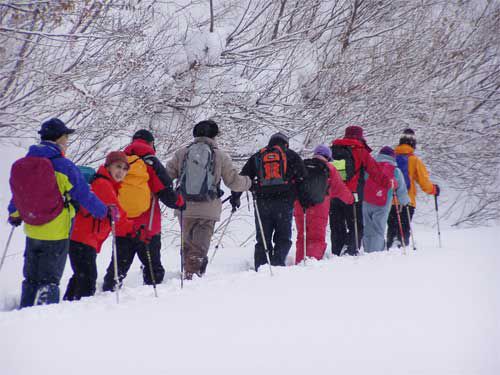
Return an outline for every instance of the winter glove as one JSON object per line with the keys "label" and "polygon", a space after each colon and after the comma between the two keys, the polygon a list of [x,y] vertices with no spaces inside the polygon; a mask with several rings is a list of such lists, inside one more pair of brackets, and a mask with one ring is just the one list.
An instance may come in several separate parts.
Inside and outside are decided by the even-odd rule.
{"label": "winter glove", "polygon": [[259,189],[259,185],[257,180],[252,180],[252,184],[250,188],[250,190],[253,194],[255,192]]}
{"label": "winter glove", "polygon": [[22,220],[20,216],[15,217],[13,216],[9,216],[8,219],[8,223],[13,226],[16,227],[22,224]]}
{"label": "winter glove", "polygon": [[116,223],[117,222],[120,220],[120,214],[119,210],[117,206],[113,204],[107,206],[108,208],[107,216],[114,222]]}
{"label": "winter glove", "polygon": [[229,201],[232,207],[232,212],[235,212],[241,205],[241,197],[242,193],[240,192],[233,192],[232,190],[231,195]]}
{"label": "winter glove", "polygon": [[184,211],[186,208],[186,202],[183,197],[180,193],[177,193],[177,200],[175,204],[177,209],[181,211]]}
{"label": "winter glove", "polygon": [[151,241],[152,237],[149,230],[143,225],[141,225],[137,231],[136,234],[136,238],[140,241],[146,244],[149,244]]}
{"label": "winter glove", "polygon": [[439,196],[440,194],[440,189],[439,185],[435,184],[434,183],[435,196]]}

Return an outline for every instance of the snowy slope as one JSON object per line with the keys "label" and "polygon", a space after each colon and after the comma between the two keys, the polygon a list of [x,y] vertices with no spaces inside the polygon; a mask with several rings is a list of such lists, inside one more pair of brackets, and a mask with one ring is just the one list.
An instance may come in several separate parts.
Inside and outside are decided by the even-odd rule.
{"label": "snowy slope", "polygon": [[[257,273],[248,269],[252,259],[252,241],[240,247],[241,243],[253,230],[247,209],[240,209],[225,244],[219,251],[205,278],[188,282],[180,289],[178,271],[178,248],[165,239],[163,259],[168,272],[164,283],[158,286],[159,298],[155,298],[151,287],[140,285],[140,268],[135,264],[121,293],[121,304],[117,305],[113,294],[105,293],[77,302],[13,311],[19,299],[21,275],[23,235],[15,232],[11,254],[0,273],[0,344],[0,374],[148,374],[202,373],[209,374],[302,374],[308,371],[319,374],[500,374],[500,278],[499,227],[458,230],[442,227],[443,248],[438,248],[436,230],[429,226],[420,225],[415,228],[419,250],[404,255],[399,251],[345,258],[331,257],[320,262],[309,261],[307,265],[275,269],[272,278],[265,266]],[[110,255],[109,242],[98,259],[100,283]],[[0,229],[2,251],[9,228],[2,223]],[[70,273],[68,265],[61,285],[64,290]],[[0,177],[5,181],[3,170]]]}

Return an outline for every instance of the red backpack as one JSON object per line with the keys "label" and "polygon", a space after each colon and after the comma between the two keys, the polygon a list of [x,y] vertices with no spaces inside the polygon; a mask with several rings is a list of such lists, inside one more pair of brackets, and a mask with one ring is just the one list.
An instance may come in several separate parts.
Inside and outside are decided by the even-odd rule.
{"label": "red backpack", "polygon": [[40,225],[48,223],[59,215],[64,207],[64,200],[58,186],[53,166],[50,159],[41,157],[32,157],[28,156],[18,160],[12,165],[10,179],[10,185],[13,197],[14,204],[24,222],[31,225]]}
{"label": "red backpack", "polygon": [[[364,189],[364,201],[371,204],[378,206],[385,206],[387,202],[387,198],[388,192],[391,188],[386,188],[378,185],[372,178],[368,177]],[[392,179],[393,179],[394,175],[395,166],[389,163],[385,162],[380,162],[378,163],[383,174]],[[397,186],[393,187],[396,188]]]}
{"label": "red backpack", "polygon": [[257,159],[257,175],[260,186],[271,186],[287,184],[288,182],[286,178],[287,162],[286,154],[280,146],[275,145],[270,147],[266,147],[260,150]]}

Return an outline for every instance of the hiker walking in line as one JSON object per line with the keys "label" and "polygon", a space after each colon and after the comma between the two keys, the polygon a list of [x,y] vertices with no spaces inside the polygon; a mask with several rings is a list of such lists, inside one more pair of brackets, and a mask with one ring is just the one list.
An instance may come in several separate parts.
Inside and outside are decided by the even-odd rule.
{"label": "hiker walking in line", "polygon": [[380,151],[376,158],[383,172],[387,177],[392,178],[394,182],[392,187],[388,189],[381,186],[376,182],[367,173],[364,191],[364,198],[362,207],[364,228],[363,245],[365,252],[383,251],[385,248],[385,242],[384,238],[386,228],[387,220],[393,199],[397,199],[397,207],[400,209],[409,203],[409,199],[406,187],[402,173],[396,166],[395,153],[392,148],[385,146]]}
{"label": "hiker walking in line", "polygon": [[107,208],[90,190],[87,183],[79,170],[65,155],[68,145],[69,136],[75,130],[67,128],[63,121],[53,118],[43,123],[39,132],[41,139],[40,144],[32,145],[25,157],[15,162],[11,168],[10,184],[13,197],[9,205],[9,224],[17,226],[25,221],[24,230],[27,238],[24,258],[22,290],[20,308],[36,305],[58,303],[60,294],[59,285],[64,269],[67,257],[72,220],[75,215],[75,205],[79,205],[97,219],[103,219],[107,213]]}
{"label": "hiker walking in line", "polygon": [[375,182],[384,187],[390,187],[391,179],[384,175],[376,162],[370,154],[372,150],[367,144],[363,136],[363,129],[359,126],[347,126],[344,138],[334,140],[331,147],[334,166],[338,169],[349,190],[355,195],[355,203],[347,204],[338,199],[332,199],[330,209],[330,221],[332,253],[339,256],[345,251],[349,255],[358,255],[363,233],[362,204],[363,198],[364,172],[368,172]]}
{"label": "hiker walking in line", "polygon": [[[124,149],[130,168],[119,189],[118,197],[120,204],[133,224],[137,235],[119,234],[116,239],[116,246],[118,262],[118,278],[120,283],[127,275],[136,253],[143,266],[143,284],[155,286],[163,281],[165,271],[161,261],[161,216],[159,200],[169,208],[180,209],[185,209],[185,203],[182,196],[173,190],[172,180],[168,175],[165,168],[155,155],[154,138],[153,134],[144,128],[133,134],[132,143]],[[112,291],[115,287],[113,256],[104,277],[103,291]]]}
{"label": "hiker walking in line", "polygon": [[[180,215],[176,212],[181,224],[184,279],[191,280],[194,274],[200,277],[206,272],[208,261],[207,256],[216,221],[220,220],[222,206],[220,198],[223,194],[220,188],[221,180],[234,192],[240,192],[248,190],[251,185],[250,178],[239,175],[237,169],[233,166],[230,156],[219,148],[215,139],[220,132],[217,123],[212,120],[205,120],[196,124],[193,129],[193,143],[177,151],[167,163],[167,169],[170,176],[179,181],[179,188],[186,200],[186,210]],[[239,203],[233,203],[239,207]]]}
{"label": "hiker walking in line", "polygon": [[[417,191],[416,185],[418,184],[425,193],[432,195],[439,196],[440,192],[439,186],[431,181],[426,166],[418,156],[414,154],[417,143],[415,132],[409,128],[404,130],[399,141],[399,145],[395,147],[396,159],[398,168],[402,171],[410,200],[408,207],[401,213],[401,219],[404,236],[404,243],[408,245],[410,234],[410,223],[415,212]],[[388,220],[387,237],[387,248],[391,248],[396,239],[400,247],[402,243],[396,211],[396,207],[393,205],[390,212]],[[408,210],[409,214],[405,211]]]}
{"label": "hiker walking in line", "polygon": [[69,258],[73,273],[68,283],[63,299],[72,301],[95,295],[97,275],[96,256],[100,251],[103,243],[111,232],[111,220],[115,221],[117,236],[135,236],[133,221],[127,219],[127,215],[121,206],[118,199],[118,191],[130,167],[125,153],[118,151],[108,153],[104,164],[99,167],[91,182],[91,188],[98,198],[109,207],[111,218],[97,219],[91,216],[86,209],[81,208],[76,215],[69,248]]}
{"label": "hiker walking in line", "polygon": [[[330,163],[332,155],[330,148],[325,145],[319,145],[314,150],[314,154],[313,159],[308,159],[304,160],[307,171],[307,177],[304,183],[299,186],[299,199],[295,201],[294,210],[295,221],[297,228],[296,255],[296,264],[299,264],[304,258],[304,234],[306,235],[306,241],[307,257],[313,257],[319,261],[323,258],[327,245],[325,240],[331,199],[339,199],[346,204],[352,204],[354,200],[352,193],[348,190],[336,168]],[[306,216],[306,229],[304,233],[304,213]],[[317,199],[312,195],[319,195]],[[324,177],[321,174],[327,173]],[[312,171],[318,171],[316,174]]]}
{"label": "hiker walking in line", "polygon": [[[268,145],[250,157],[242,169],[241,174],[250,177],[254,182],[252,188],[258,211],[254,211],[256,226],[256,241],[254,257],[256,272],[261,265],[268,263],[263,238],[265,239],[270,258],[271,266],[285,266],[285,261],[292,244],[292,223],[294,202],[297,195],[297,185],[302,182],[306,174],[304,163],[298,154],[289,148],[289,140],[287,136],[279,132],[271,136]],[[263,233],[261,232],[259,219],[262,225]]]}

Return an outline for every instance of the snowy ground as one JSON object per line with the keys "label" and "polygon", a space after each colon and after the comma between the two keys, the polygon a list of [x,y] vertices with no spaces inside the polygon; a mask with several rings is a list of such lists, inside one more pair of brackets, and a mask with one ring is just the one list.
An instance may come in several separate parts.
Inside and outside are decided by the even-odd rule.
{"label": "snowy ground", "polygon": [[[118,306],[112,293],[99,293],[95,297],[76,302],[15,311],[19,299],[22,263],[23,235],[17,231],[0,277],[0,374],[94,374],[147,375],[183,373],[230,374],[302,374],[308,371],[317,374],[500,374],[500,368],[500,234],[498,227],[457,230],[442,226],[443,248],[438,248],[435,228],[419,224],[415,229],[419,250],[405,255],[397,250],[357,257],[331,257],[320,262],[310,261],[307,265],[273,269],[274,276],[270,277],[268,268],[264,267],[257,273],[248,269],[251,263],[253,241],[240,245],[252,232],[251,214],[244,207],[235,215],[236,219],[205,278],[186,282],[182,291],[178,274],[178,247],[165,237],[163,260],[168,272],[165,282],[158,287],[159,298],[155,298],[151,287],[141,286],[140,268],[135,264],[128,277]],[[109,242],[98,259],[100,283],[110,255]],[[2,251],[9,229],[7,225],[0,223],[0,246]],[[68,265],[61,284],[64,290],[70,273]],[[1,170],[1,184],[5,186],[5,170]],[[4,190],[0,203],[5,208],[6,194]]]}

